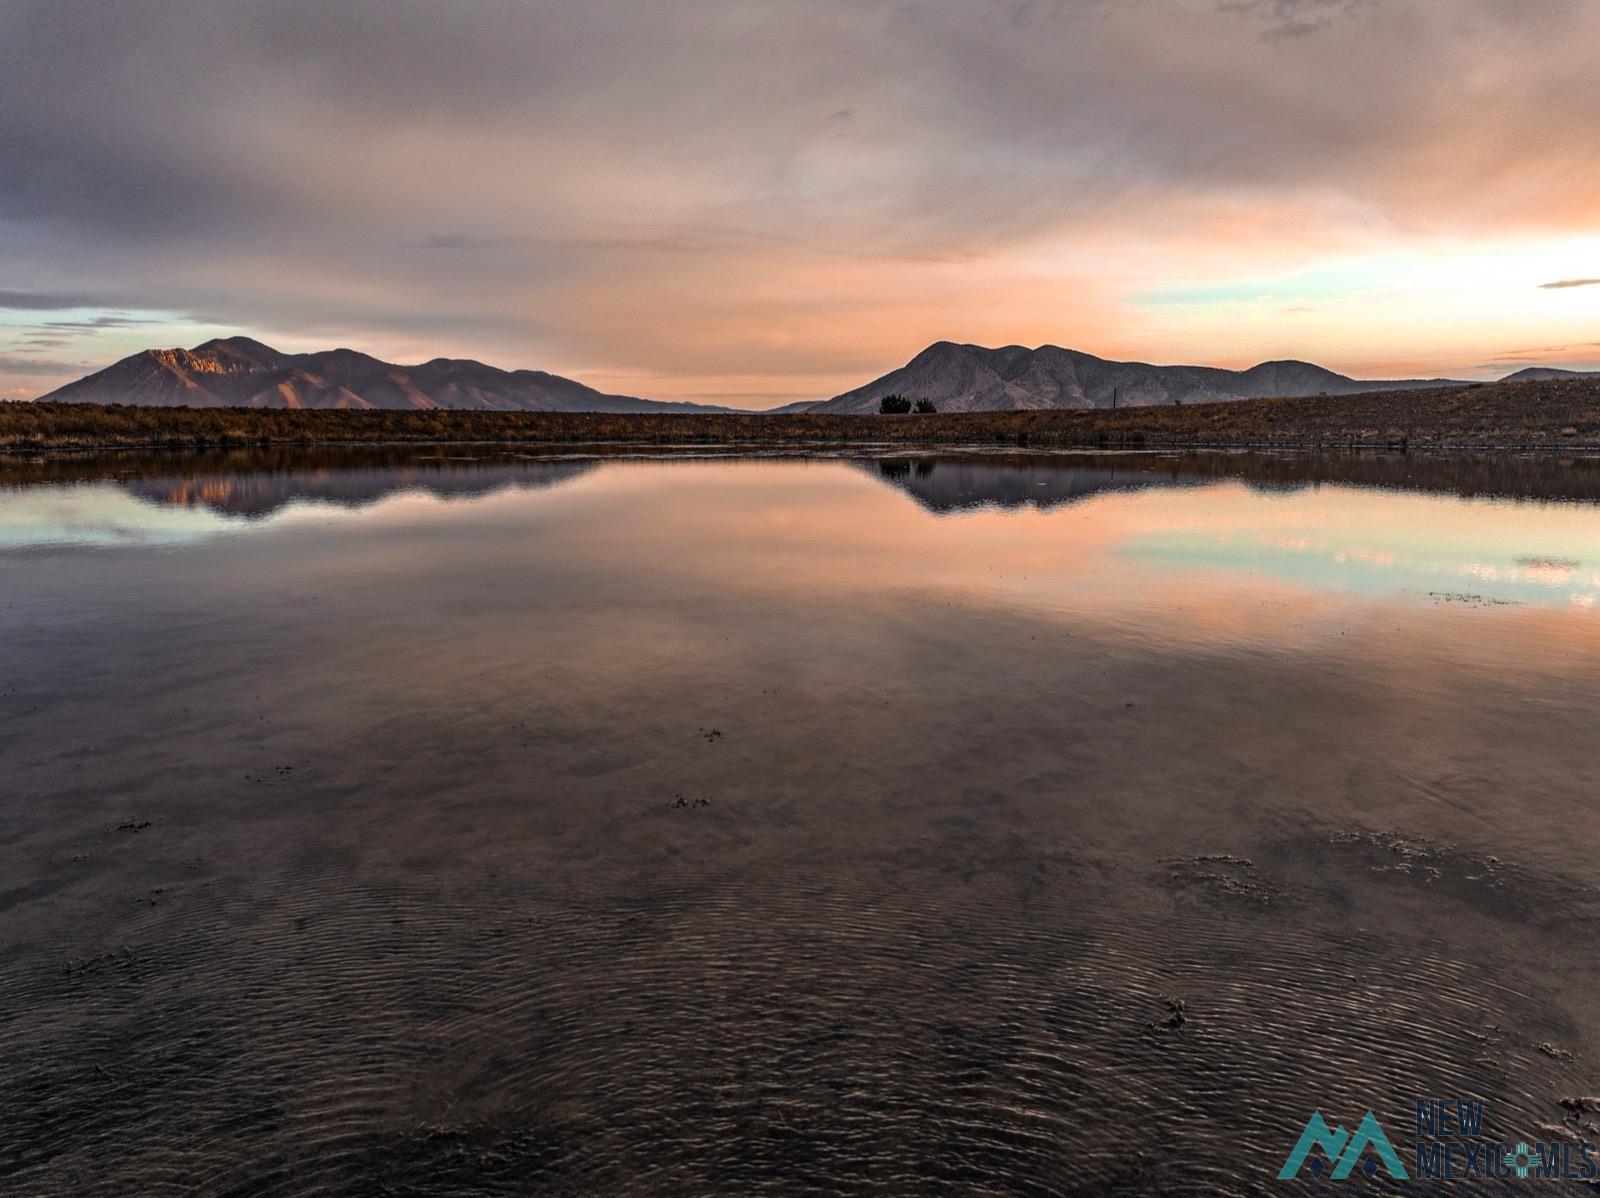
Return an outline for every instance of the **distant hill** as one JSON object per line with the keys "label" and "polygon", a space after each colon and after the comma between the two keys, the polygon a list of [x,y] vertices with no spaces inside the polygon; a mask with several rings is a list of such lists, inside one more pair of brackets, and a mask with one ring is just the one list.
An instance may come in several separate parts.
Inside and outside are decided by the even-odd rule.
{"label": "distant hill", "polygon": [[1569,379],[1587,379],[1600,378],[1600,372],[1588,371],[1576,371],[1557,368],[1539,367],[1530,367],[1515,372],[1502,378],[1499,382],[1518,382],[1551,381]]}
{"label": "distant hill", "polygon": [[1083,352],[1048,345],[1033,349],[1015,345],[996,348],[940,341],[921,352],[906,365],[852,391],[809,406],[807,411],[825,413],[876,412],[881,397],[891,394],[933,399],[941,412],[1105,408],[1217,402],[1248,398],[1338,395],[1371,391],[1464,385],[1454,380],[1357,380],[1304,361],[1269,361],[1242,371],[1200,366],[1166,366],[1106,360]]}
{"label": "distant hill", "polygon": [[649,400],[603,393],[568,378],[533,370],[506,371],[472,360],[437,358],[416,366],[395,365],[346,348],[305,354],[287,354],[247,337],[211,340],[191,349],[147,349],[40,398],[47,402],[123,404],[148,407],[358,409],[455,409],[625,413],[636,412],[715,412],[729,409]]}

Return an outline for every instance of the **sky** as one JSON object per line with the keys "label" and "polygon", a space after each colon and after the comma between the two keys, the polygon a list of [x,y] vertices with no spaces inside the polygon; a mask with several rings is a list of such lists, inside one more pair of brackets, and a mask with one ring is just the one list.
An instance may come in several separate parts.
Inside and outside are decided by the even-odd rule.
{"label": "sky", "polygon": [[1530,364],[1600,369],[1600,4],[1590,0],[538,0],[0,0],[0,398],[29,398],[138,350],[242,333],[294,352],[346,345],[398,362],[448,356],[553,371],[611,392],[759,408],[834,395],[897,367],[934,340],[1062,345],[1107,357],[1241,367],[1271,358],[1302,357],[1359,377],[1495,377]]}

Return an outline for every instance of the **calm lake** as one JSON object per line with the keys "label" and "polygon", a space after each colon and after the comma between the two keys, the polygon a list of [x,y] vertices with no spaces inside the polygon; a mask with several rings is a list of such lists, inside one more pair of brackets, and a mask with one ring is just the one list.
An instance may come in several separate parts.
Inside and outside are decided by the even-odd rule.
{"label": "calm lake", "polygon": [[1411,1168],[1419,1098],[1483,1099],[1485,1143],[1600,1140],[1600,609],[1600,463],[1587,460],[1202,456],[634,457],[449,448],[4,460],[0,496],[0,1192],[23,1194],[1285,1194],[1275,1176],[1314,1109],[1350,1129],[1371,1109]]}

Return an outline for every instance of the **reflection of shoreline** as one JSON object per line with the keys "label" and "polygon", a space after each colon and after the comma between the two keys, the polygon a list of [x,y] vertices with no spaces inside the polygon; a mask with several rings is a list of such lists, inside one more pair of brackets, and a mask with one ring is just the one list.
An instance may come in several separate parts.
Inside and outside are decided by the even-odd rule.
{"label": "reflection of shoreline", "polygon": [[350,445],[342,446],[279,446],[221,451],[122,452],[83,454],[0,455],[0,487],[111,481],[148,503],[206,508],[235,516],[265,516],[300,498],[360,507],[401,489],[414,489],[444,497],[484,494],[510,486],[549,486],[608,461],[691,462],[710,456],[722,460],[820,459],[853,461],[876,478],[907,492],[928,512],[951,512],[985,506],[1044,509],[1080,501],[1098,493],[1232,481],[1271,491],[1290,491],[1325,484],[1471,497],[1600,503],[1600,458],[1536,455],[1413,453],[1321,454],[1250,452],[1024,452],[978,449],[916,453],[865,454],[702,447],[576,446],[546,447]]}

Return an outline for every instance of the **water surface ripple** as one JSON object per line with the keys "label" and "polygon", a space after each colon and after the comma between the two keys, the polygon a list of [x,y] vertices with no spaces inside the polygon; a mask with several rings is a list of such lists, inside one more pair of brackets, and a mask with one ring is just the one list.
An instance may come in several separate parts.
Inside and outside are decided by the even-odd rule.
{"label": "water surface ripple", "polygon": [[1600,707],[1600,522],[1580,463],[1512,464],[1492,486],[1487,463],[1357,461],[1341,481],[1331,460],[957,455],[858,459],[676,460],[514,457],[487,450],[14,462],[0,469],[0,764],[0,1192],[24,1194],[1266,1194],[1312,1109],[1350,1126],[1373,1109],[1409,1164],[1417,1097],[1481,1097],[1495,1140],[1600,1140],[1575,1098],[1600,1092],[1600,913],[1591,758]]}

